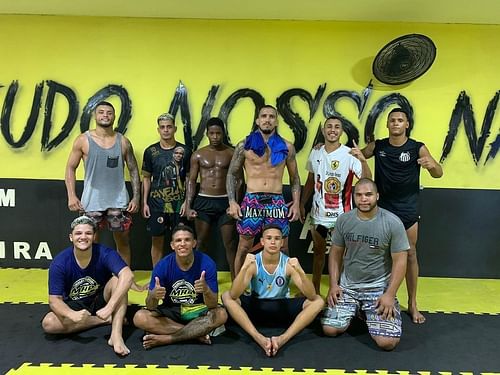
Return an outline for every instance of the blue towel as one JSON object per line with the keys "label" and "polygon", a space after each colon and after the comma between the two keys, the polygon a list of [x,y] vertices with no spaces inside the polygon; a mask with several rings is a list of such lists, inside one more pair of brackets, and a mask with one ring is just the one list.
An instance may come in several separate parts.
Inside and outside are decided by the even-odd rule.
{"label": "blue towel", "polygon": [[274,166],[278,165],[286,159],[288,155],[288,148],[285,142],[282,137],[275,133],[269,138],[267,145],[260,131],[253,131],[248,137],[247,135],[244,146],[244,150],[251,150],[261,158],[264,154],[268,145],[271,151],[271,165]]}

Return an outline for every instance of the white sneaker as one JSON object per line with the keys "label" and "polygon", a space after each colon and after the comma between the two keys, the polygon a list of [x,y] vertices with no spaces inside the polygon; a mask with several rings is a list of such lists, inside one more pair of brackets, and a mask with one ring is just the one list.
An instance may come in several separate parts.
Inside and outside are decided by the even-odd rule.
{"label": "white sneaker", "polygon": [[212,331],[209,334],[210,337],[215,337],[220,335],[226,331],[225,326],[223,323],[222,325],[216,328]]}

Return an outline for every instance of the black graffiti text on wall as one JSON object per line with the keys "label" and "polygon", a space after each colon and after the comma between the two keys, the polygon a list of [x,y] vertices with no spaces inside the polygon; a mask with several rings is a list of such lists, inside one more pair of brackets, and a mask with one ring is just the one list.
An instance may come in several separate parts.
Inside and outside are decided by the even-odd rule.
{"label": "black graffiti text on wall", "polygon": [[[348,100],[354,104],[358,112],[357,123],[367,113],[363,129],[365,143],[374,139],[375,127],[380,116],[390,106],[400,106],[409,113],[410,127],[407,131],[408,137],[415,123],[413,106],[406,97],[398,93],[391,93],[381,97],[368,109],[368,103],[373,91],[371,82],[360,92],[349,90],[336,90],[326,94],[326,84],[319,85],[314,94],[302,88],[294,88],[284,91],[276,100],[274,104],[285,122],[294,134],[294,144],[298,153],[303,149],[309,133],[314,137],[314,143],[323,140],[319,125],[310,123],[320,107],[321,100],[325,97],[322,110],[325,117],[334,115],[342,118],[343,126],[348,139],[347,144],[351,146],[354,140],[359,143],[360,133],[353,121],[338,111],[337,103]],[[17,140],[11,132],[12,114],[19,86],[18,81],[13,81],[7,89],[0,117],[0,128],[4,139],[9,146],[16,149],[22,148],[32,136],[40,114],[44,90],[46,90],[43,126],[41,141],[41,150],[47,152],[57,147],[65,141],[77,122],[79,110],[79,102],[73,89],[56,81],[48,80],[35,85],[32,106],[22,133]],[[180,111],[185,143],[195,150],[203,139],[207,120],[217,114],[227,125],[225,140],[226,144],[232,144],[227,130],[234,126],[240,128],[246,125],[249,133],[254,127],[259,108],[266,103],[264,96],[254,89],[244,88],[234,91],[223,101],[218,113],[214,114],[214,106],[217,101],[220,85],[212,85],[201,109],[200,120],[195,132],[193,128],[187,88],[181,81],[176,88],[167,110],[175,116]],[[444,141],[441,163],[449,156],[460,126],[463,122],[473,160],[478,165],[488,138],[499,101],[500,91],[495,93],[486,110],[479,138],[477,134],[475,118],[469,96],[462,90],[452,112],[447,136]],[[80,118],[80,131],[83,132],[89,129],[92,113],[97,103],[110,97],[117,96],[121,103],[120,115],[117,121],[116,130],[124,134],[132,117],[132,102],[126,89],[122,85],[109,84],[98,91],[87,100]],[[255,109],[253,117],[245,124],[240,123],[232,125],[229,120],[231,113],[241,100],[251,100]],[[68,108],[67,115],[57,134],[53,134],[56,126],[52,121],[56,103],[60,103],[57,96],[66,101]],[[309,117],[306,121],[293,107],[293,101],[296,97],[307,104],[309,111]],[[485,160],[485,164],[496,156],[500,145],[500,133],[490,145],[490,150]]]}

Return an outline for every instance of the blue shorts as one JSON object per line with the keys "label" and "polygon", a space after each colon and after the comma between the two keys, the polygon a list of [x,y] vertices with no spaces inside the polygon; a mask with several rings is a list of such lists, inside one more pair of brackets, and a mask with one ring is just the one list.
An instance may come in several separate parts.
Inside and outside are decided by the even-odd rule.
{"label": "blue shorts", "polygon": [[399,302],[395,299],[395,305],[394,318],[391,320],[382,319],[375,309],[375,305],[378,298],[384,293],[385,289],[351,290],[342,288],[342,297],[338,299],[338,303],[333,307],[327,306],[321,319],[321,324],[325,326],[330,326],[339,329],[345,329],[349,326],[352,319],[357,313],[362,312],[366,317],[366,322],[370,335],[375,336],[400,337],[402,333],[402,323]]}
{"label": "blue shorts", "polygon": [[254,237],[260,233],[265,225],[274,224],[279,226],[282,232],[283,237],[288,237],[289,233],[288,208],[285,202],[283,195],[279,194],[265,193],[246,193],[241,205],[241,209],[243,217],[237,221],[237,230],[240,235]]}

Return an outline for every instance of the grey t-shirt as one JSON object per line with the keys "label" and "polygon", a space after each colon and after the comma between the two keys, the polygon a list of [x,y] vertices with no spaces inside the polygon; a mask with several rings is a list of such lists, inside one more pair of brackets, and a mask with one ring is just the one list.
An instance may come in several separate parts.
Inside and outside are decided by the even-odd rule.
{"label": "grey t-shirt", "polygon": [[404,227],[400,219],[389,211],[378,207],[377,213],[371,220],[363,220],[358,217],[356,208],[338,217],[336,228],[333,233],[332,243],[345,249],[343,260],[343,268],[339,284],[346,289],[354,289],[385,288],[388,284],[390,278],[392,267],[391,253],[406,251],[410,248]]}

